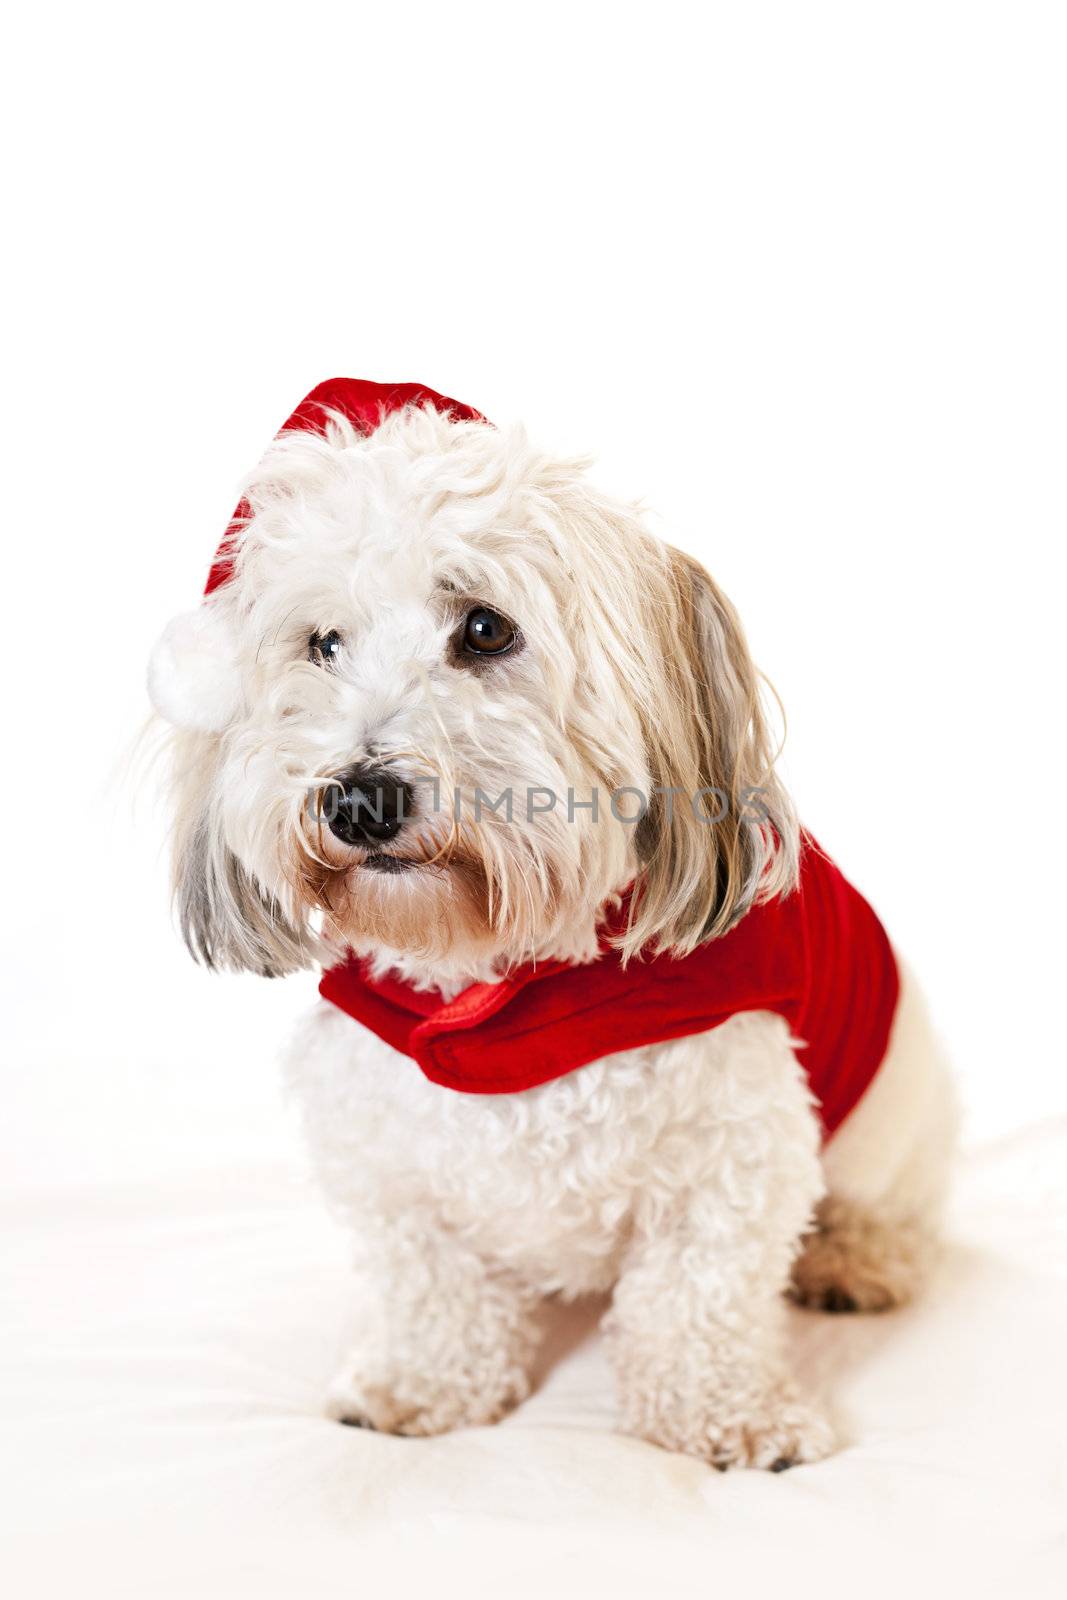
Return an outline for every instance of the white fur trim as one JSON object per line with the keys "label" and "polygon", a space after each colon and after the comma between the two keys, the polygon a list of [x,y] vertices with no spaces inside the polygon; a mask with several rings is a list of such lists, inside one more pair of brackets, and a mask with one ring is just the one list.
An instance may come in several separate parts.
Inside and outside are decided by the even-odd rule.
{"label": "white fur trim", "polygon": [[148,693],[157,711],[174,726],[205,732],[221,732],[236,716],[242,703],[242,687],[235,646],[228,623],[208,602],[171,620],[151,653],[147,677]]}

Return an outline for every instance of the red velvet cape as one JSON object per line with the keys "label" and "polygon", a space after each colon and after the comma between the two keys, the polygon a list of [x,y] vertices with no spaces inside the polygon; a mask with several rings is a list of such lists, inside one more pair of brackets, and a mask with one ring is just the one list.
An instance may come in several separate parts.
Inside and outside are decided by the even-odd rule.
{"label": "red velvet cape", "polygon": [[447,1003],[437,992],[417,990],[396,977],[370,978],[366,964],[353,955],[322,975],[320,994],[413,1060],[431,1081],[466,1094],[498,1094],[525,1090],[568,1074],[591,1061],[620,1051],[703,1032],[744,1011],[767,1010],[785,1017],[800,1053],[827,1137],[840,1125],[870,1084],[886,1052],[899,992],[898,970],[886,933],[869,905],[809,836],[804,838],[798,891],[752,908],[733,929],[687,956],[634,959],[624,968],[617,953],[605,946],[594,963],[573,965],[553,961],[520,968],[498,982],[473,985]]}

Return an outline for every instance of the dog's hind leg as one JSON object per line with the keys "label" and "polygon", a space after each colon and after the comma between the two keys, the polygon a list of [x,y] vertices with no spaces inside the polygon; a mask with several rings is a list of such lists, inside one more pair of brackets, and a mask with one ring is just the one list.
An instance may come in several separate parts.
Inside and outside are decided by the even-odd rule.
{"label": "dog's hind leg", "polygon": [[942,1049],[929,1024],[922,998],[908,972],[902,972],[901,998],[886,1060],[866,1095],[825,1148],[823,1160],[828,1192],[817,1208],[813,1231],[806,1236],[792,1271],[790,1293],[799,1303],[831,1311],[880,1311],[907,1302],[923,1284],[937,1258],[941,1224],[957,1128],[956,1098]]}

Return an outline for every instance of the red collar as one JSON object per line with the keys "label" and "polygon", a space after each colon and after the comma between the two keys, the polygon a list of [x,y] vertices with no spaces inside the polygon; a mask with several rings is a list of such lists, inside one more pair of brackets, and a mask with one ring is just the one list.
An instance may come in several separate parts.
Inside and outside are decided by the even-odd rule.
{"label": "red collar", "polygon": [[448,1002],[438,992],[418,990],[395,976],[372,978],[366,964],[353,955],[322,975],[320,994],[416,1062],[429,1080],[453,1090],[482,1095],[523,1091],[551,1081],[605,1055],[707,1031],[743,1011],[768,1010],[784,1016],[795,1040],[805,1041],[801,1056],[828,1133],[840,1123],[868,1085],[885,1054],[898,994],[897,969],[887,937],[869,905],[810,841],[803,850],[800,889],[794,894],[753,908],[731,932],[680,958],[664,955],[623,965],[616,951],[604,947],[596,960],[583,966],[551,961],[523,967],[498,982],[472,985]]}

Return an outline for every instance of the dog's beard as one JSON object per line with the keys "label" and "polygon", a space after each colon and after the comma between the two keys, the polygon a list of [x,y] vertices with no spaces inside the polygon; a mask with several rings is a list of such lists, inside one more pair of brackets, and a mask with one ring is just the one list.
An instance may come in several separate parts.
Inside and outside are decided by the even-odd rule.
{"label": "dog's beard", "polygon": [[432,963],[500,958],[509,963],[525,960],[575,914],[571,900],[583,885],[576,861],[558,862],[546,847],[549,841],[510,825],[437,819],[413,829],[386,847],[350,848],[335,841],[318,818],[305,819],[297,834],[288,878],[299,901],[322,916],[324,933],[331,942],[350,946],[361,952],[391,950]]}
{"label": "dog's beard", "polygon": [[297,896],[311,909],[322,913],[326,938],[362,950],[386,948],[431,961],[449,959],[465,954],[478,959],[494,951],[504,936],[490,873],[470,829],[424,827],[385,848],[352,849],[338,843],[317,822],[300,830],[296,843],[293,879]]}
{"label": "dog's beard", "polygon": [[362,950],[381,947],[432,960],[442,960],[464,951],[474,955],[487,953],[496,942],[489,912],[488,886],[478,864],[454,858],[429,865],[416,864],[398,872],[385,872],[358,862],[335,866],[304,858],[300,866],[300,886],[307,904],[323,913],[325,935],[332,941]]}

